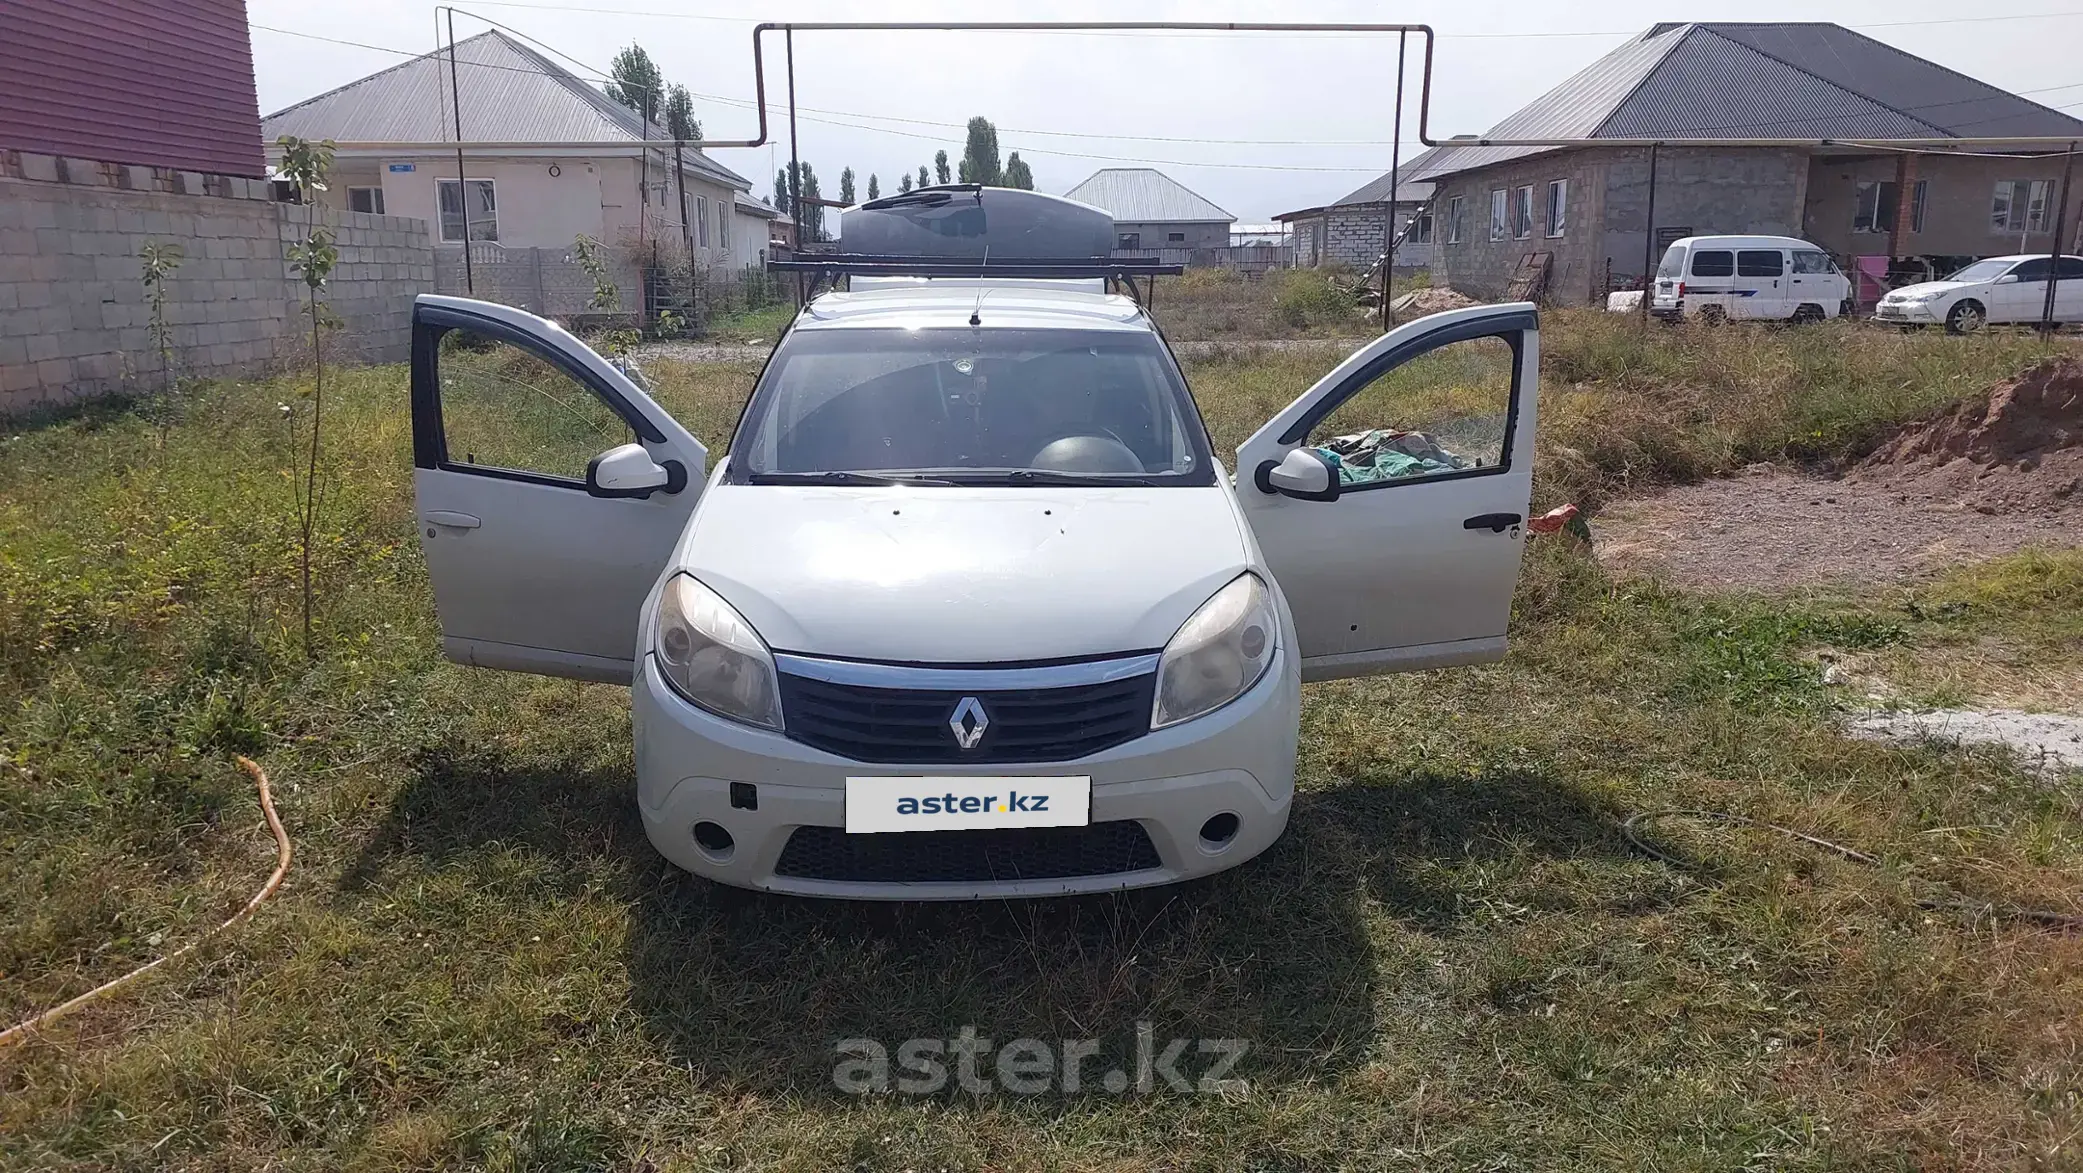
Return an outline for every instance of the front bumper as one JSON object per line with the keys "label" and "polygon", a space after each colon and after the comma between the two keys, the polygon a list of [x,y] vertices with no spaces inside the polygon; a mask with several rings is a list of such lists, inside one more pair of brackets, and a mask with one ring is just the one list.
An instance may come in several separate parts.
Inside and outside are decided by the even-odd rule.
{"label": "front bumper", "polygon": [[1883,301],[1877,305],[1873,315],[1874,320],[1886,323],[1928,325],[1940,321],[1931,303],[1890,303]]}
{"label": "front bumper", "polygon": [[[647,653],[632,688],[639,803],[647,835],[662,855],[687,871],[734,886],[805,895],[863,899],[928,900],[1060,895],[1128,889],[1177,882],[1233,867],[1264,851],[1284,830],[1292,795],[1300,703],[1298,674],[1283,653],[1253,690],[1219,711],[1071,762],[909,767],[856,762],[791,740],[782,735],[726,721],[685,702],[666,684]],[[844,780],[849,776],[941,776],[964,773],[1006,777],[1088,775],[1092,778],[1091,823],[1137,823],[1154,851],[1155,865],[1088,875],[931,881],[832,879],[777,871],[790,838],[799,827],[844,827]],[[1227,842],[1212,850],[1199,837],[1204,822],[1223,812],[1236,815],[1239,829]],[[695,824],[715,823],[729,833],[731,846],[721,853],[696,842]],[[756,796],[756,809],[733,804],[732,783],[750,784]],[[911,832],[907,837],[947,833]]]}

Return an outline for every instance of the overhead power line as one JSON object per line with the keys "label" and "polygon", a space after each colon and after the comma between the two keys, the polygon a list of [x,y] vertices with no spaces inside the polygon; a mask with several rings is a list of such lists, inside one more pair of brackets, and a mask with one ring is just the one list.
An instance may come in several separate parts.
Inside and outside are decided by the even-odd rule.
{"label": "overhead power line", "polygon": [[[1221,146],[1270,146],[1316,148],[1379,148],[1391,146],[1390,140],[1265,140],[1096,133],[999,126],[1001,134],[1129,142],[1145,142]],[[956,131],[965,130],[967,124],[798,105],[799,116],[803,121],[938,142],[942,137],[840,119],[863,119]],[[1282,164],[1222,163],[1125,157],[1042,147],[1025,147],[1030,153],[1105,161],[1231,169],[1372,173],[1379,171],[1379,166],[1311,166]],[[252,27],[270,32],[416,58],[424,53],[254,23]],[[755,101],[690,90],[690,96],[743,109],[757,109]],[[609,80],[608,73],[546,45],[542,47],[602,81]],[[2021,96],[2083,87],[2083,81],[2012,92]],[[534,74],[535,70],[468,61],[458,63],[467,67]],[[1905,107],[1906,111],[1925,110],[1989,100],[1976,98]],[[1706,134],[1716,130],[1741,129],[1763,124],[1748,123],[1741,127],[1691,128],[1686,134]],[[1810,122],[1814,119],[1784,119],[1788,125]],[[2054,108],[2083,105],[2081,101]],[[779,103],[770,103],[770,109],[781,109]]]}

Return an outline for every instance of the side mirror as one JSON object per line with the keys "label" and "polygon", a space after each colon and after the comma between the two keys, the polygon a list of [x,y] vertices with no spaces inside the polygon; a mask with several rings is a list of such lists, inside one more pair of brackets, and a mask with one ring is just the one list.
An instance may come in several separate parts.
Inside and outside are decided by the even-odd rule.
{"label": "side mirror", "polygon": [[1992,283],[1997,285],[2016,283],[2020,281],[2020,277],[2014,273],[1998,276]]}
{"label": "side mirror", "polygon": [[1338,474],[1330,459],[1316,449],[1307,446],[1291,449],[1280,462],[1265,461],[1256,473],[1257,487],[1263,492],[1280,494],[1301,500],[1328,501],[1337,499],[1339,492]]}
{"label": "side mirror", "polygon": [[677,492],[685,483],[685,473],[677,461],[669,461],[663,466],[653,461],[641,444],[629,443],[609,450],[589,461],[585,480],[587,491],[592,496],[606,498],[647,498],[655,491],[662,489],[669,493]]}

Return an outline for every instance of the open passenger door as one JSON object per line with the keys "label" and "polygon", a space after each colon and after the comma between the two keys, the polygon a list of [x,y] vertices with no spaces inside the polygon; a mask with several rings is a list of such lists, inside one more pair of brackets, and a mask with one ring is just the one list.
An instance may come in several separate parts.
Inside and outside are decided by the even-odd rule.
{"label": "open passenger door", "polygon": [[449,657],[467,664],[627,684],[634,672],[640,606],[663,569],[704,485],[707,451],[629,377],[556,324],[504,305],[424,294],[414,305],[411,402],[418,526]]}
{"label": "open passenger door", "polygon": [[1502,658],[1530,500],[1538,365],[1538,318],[1531,302],[1441,312],[1401,326],[1357,351],[1239,447],[1236,492],[1262,553],[1294,615],[1304,679],[1323,679],[1491,661]]}

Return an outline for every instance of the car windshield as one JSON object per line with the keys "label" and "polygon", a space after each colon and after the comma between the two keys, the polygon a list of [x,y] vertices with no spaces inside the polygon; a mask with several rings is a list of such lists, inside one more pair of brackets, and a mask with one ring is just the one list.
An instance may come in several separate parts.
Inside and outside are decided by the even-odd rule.
{"label": "car windshield", "polygon": [[1971,282],[1989,281],[2008,272],[2016,262],[2008,260],[1982,260],[1971,264],[1945,278],[1950,281]]}
{"label": "car windshield", "polygon": [[1174,362],[1155,335],[1143,331],[948,327],[923,329],[845,327],[794,331],[780,344],[761,379],[731,452],[732,477],[756,483],[878,483],[892,480],[925,484],[1212,484],[1214,474],[1205,436]]}

